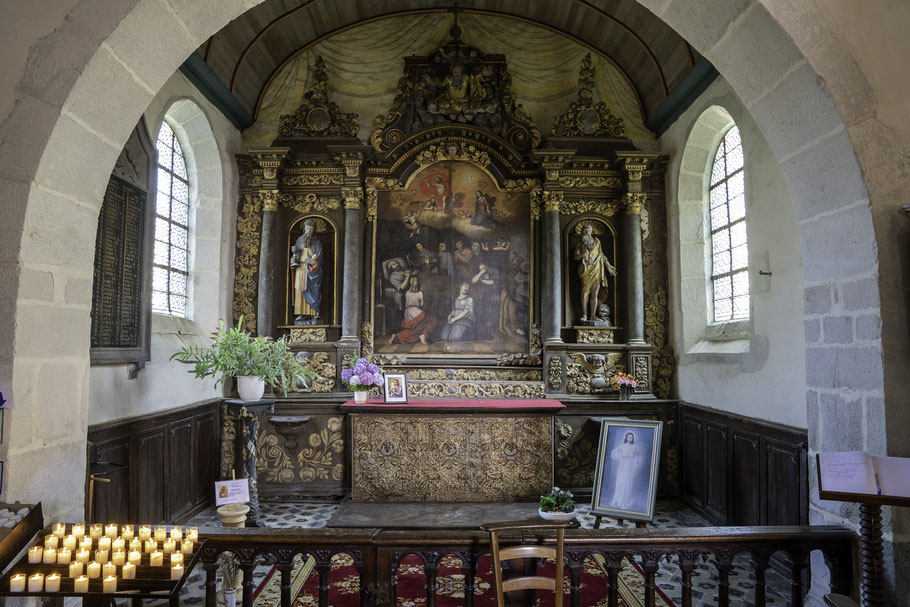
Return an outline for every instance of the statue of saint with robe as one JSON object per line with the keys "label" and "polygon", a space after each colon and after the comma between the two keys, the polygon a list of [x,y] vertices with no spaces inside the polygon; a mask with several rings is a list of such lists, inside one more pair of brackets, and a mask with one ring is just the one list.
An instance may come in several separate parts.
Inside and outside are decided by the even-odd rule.
{"label": "statue of saint with robe", "polygon": [[581,321],[596,320],[606,320],[598,317],[598,306],[599,300],[605,300],[607,296],[608,275],[616,276],[616,271],[603,252],[600,239],[593,235],[593,225],[588,223],[583,226],[581,240],[576,247],[574,258],[579,261],[578,272],[581,284],[581,304],[582,312]]}
{"label": "statue of saint with robe", "polygon": [[294,278],[294,304],[295,324],[302,325],[318,324],[320,311],[321,295],[321,286],[323,275],[323,264],[324,258],[323,245],[315,235],[316,223],[311,218],[304,221],[303,233],[291,248],[291,267],[295,269]]}

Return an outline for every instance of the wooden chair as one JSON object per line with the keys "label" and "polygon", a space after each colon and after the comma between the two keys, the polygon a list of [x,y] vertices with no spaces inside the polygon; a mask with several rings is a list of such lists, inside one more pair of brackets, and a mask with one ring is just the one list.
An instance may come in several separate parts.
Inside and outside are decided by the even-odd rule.
{"label": "wooden chair", "polygon": [[[482,524],[482,529],[490,534],[490,545],[497,607],[504,607],[504,593],[519,590],[529,590],[534,589],[551,590],[555,591],[555,607],[563,607],[564,530],[572,525],[568,522],[551,522],[540,520]],[[503,581],[502,562],[520,558],[553,558],[556,562],[555,578],[532,576],[514,577]],[[500,549],[499,542],[500,534],[514,532],[533,532],[545,529],[556,529],[556,547],[536,545],[519,545]]]}
{"label": "wooden chair", "polygon": [[857,603],[847,596],[839,594],[829,594],[824,597],[825,604],[831,607],[858,607]]}

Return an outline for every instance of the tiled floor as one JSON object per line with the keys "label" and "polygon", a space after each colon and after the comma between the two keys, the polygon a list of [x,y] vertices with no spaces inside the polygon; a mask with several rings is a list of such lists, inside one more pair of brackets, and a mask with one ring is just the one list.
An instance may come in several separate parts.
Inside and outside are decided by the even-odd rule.
{"label": "tiled floor", "polygon": [[[262,503],[262,521],[270,527],[285,528],[295,527],[308,528],[324,527],[338,506],[330,501],[288,504]],[[754,596],[754,580],[749,562],[745,555],[737,558],[734,569],[730,577],[730,607],[750,607]],[[675,501],[658,501],[657,512],[653,523],[655,527],[663,528],[709,526],[708,522]],[[715,607],[716,579],[713,575],[715,568],[712,563],[700,563],[693,577],[693,600],[696,607]],[[658,585],[677,605],[681,604],[681,573],[675,561],[668,563],[662,561],[657,579]],[[767,574],[767,605],[781,607],[788,605],[789,582],[770,569]],[[181,602],[188,605],[201,605],[204,601],[203,572],[198,568],[191,573],[181,595]],[[197,516],[189,524],[201,526],[219,524],[213,508]],[[594,516],[588,513],[588,506],[581,506],[579,519],[583,528],[593,528]],[[257,567],[254,575],[257,585],[268,572],[271,566],[263,562],[262,566]],[[615,525],[615,520],[605,518],[602,526]]]}

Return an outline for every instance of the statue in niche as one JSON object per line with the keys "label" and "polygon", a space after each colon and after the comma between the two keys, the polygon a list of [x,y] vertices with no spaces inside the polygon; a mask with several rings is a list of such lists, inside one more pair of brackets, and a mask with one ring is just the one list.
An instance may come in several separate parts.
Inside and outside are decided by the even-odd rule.
{"label": "statue in niche", "polygon": [[600,239],[594,235],[594,225],[589,222],[580,225],[581,241],[576,245],[574,257],[578,262],[578,273],[581,284],[580,302],[582,311],[581,322],[585,324],[600,325],[609,325],[609,307],[606,303],[608,292],[608,274],[616,277],[616,271],[603,252]]}
{"label": "statue in niche", "polygon": [[295,269],[294,278],[294,325],[312,325],[319,324],[324,255],[322,243],[315,237],[316,223],[313,219],[304,220],[303,233],[291,248],[291,267]]}

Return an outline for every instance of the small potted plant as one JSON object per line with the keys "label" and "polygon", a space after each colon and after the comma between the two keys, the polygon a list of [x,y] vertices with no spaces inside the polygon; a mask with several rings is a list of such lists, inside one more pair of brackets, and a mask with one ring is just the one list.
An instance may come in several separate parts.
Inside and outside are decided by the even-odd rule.
{"label": "small potted plant", "polygon": [[241,586],[242,580],[242,574],[239,568],[239,562],[237,558],[234,554],[228,552],[222,554],[219,558],[218,564],[222,579],[222,591],[225,607],[235,607],[236,603],[236,589]]}
{"label": "small potted plant", "polygon": [[290,349],[287,335],[275,341],[265,337],[256,337],[242,329],[242,315],[235,327],[226,328],[222,320],[211,347],[192,346],[184,348],[172,355],[170,359],[194,366],[191,371],[197,378],[216,377],[215,383],[216,387],[228,377],[235,377],[240,398],[247,401],[255,401],[262,398],[266,383],[286,395],[289,386],[304,376],[317,376],[312,370],[304,366]]}
{"label": "small potted plant", "polygon": [[633,390],[637,387],[638,383],[635,377],[624,373],[618,372],[613,374],[610,380],[610,385],[612,389],[619,392],[619,400],[629,400]]}
{"label": "small potted plant", "polygon": [[354,361],[350,368],[346,368],[341,371],[341,379],[347,385],[349,390],[354,392],[354,401],[361,404],[366,402],[369,392],[374,386],[381,387],[384,383],[384,378],[382,369],[377,365],[371,362],[366,358],[359,358]]}
{"label": "small potted plant", "polygon": [[558,487],[554,486],[549,494],[540,496],[539,514],[544,520],[571,521],[575,516],[576,503],[573,498],[574,496],[571,491],[566,490],[562,490]]}

